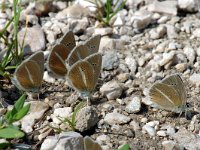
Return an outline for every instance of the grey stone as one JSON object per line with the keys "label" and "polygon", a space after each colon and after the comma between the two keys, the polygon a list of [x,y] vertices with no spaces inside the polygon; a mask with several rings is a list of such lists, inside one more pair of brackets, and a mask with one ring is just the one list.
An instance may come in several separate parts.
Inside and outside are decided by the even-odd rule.
{"label": "grey stone", "polygon": [[104,116],[104,122],[110,125],[120,124],[124,124],[129,122],[131,119],[128,117],[122,114],[116,112],[113,112],[111,113],[106,114],[105,118]]}
{"label": "grey stone", "polygon": [[100,88],[100,92],[104,95],[106,95],[107,99],[110,100],[114,100],[120,97],[123,91],[123,89],[122,84],[119,83],[115,80],[111,80],[113,81],[110,81],[106,83]]}
{"label": "grey stone", "polygon": [[75,132],[63,132],[58,135],[52,136],[48,136],[44,141],[41,146],[40,150],[67,150],[65,149],[70,150],[83,150],[84,146],[83,148],[83,138],[79,133]]}
{"label": "grey stone", "polygon": [[125,109],[126,112],[131,113],[136,113],[140,111],[141,107],[141,99],[139,97],[135,97],[130,101],[132,102],[129,102]]}
{"label": "grey stone", "polygon": [[199,38],[200,38],[200,28],[198,28],[194,29],[194,31],[192,33],[194,37]]}
{"label": "grey stone", "polygon": [[194,73],[190,76],[189,80],[191,83],[197,86],[200,86],[200,74]]}
{"label": "grey stone", "polygon": [[186,53],[187,59],[188,59],[190,64],[193,64],[196,57],[196,53],[194,49],[191,47],[185,47],[184,50],[185,55]]}
{"label": "grey stone", "polygon": [[23,120],[20,120],[21,124],[21,127],[24,132],[29,133],[33,131],[33,128],[32,128],[37,120],[41,119],[41,118],[48,109],[49,107],[49,105],[41,101],[32,101],[30,102],[31,106],[29,112],[26,116],[21,119]]}
{"label": "grey stone", "polygon": [[146,27],[150,24],[152,20],[152,16],[150,12],[143,10],[141,11],[137,11],[131,19],[131,21],[133,25],[134,28],[138,29],[142,29]]}
{"label": "grey stone", "polygon": [[176,142],[171,140],[166,140],[168,141],[164,141],[162,142],[162,146],[163,146],[165,150],[173,150],[175,148]]}
{"label": "grey stone", "polygon": [[172,134],[173,139],[174,139],[187,150],[191,150],[200,149],[200,138],[194,133],[190,132],[184,128],[180,128],[178,132],[176,132],[173,136]]}
{"label": "grey stone", "polygon": [[141,128],[138,122],[134,120],[133,119],[130,123],[130,125],[133,129],[135,132],[139,131]]}
{"label": "grey stone", "polygon": [[132,57],[131,56],[127,56],[125,59],[125,62],[128,66],[131,71],[131,74],[135,75],[135,73],[137,69],[138,65],[136,60]]}
{"label": "grey stone", "polygon": [[148,6],[148,10],[152,12],[163,13],[173,15],[177,15],[177,1],[173,0],[168,0],[160,2],[156,0],[154,2]]}
{"label": "grey stone", "polygon": [[166,27],[164,26],[159,26],[158,28],[154,29],[153,29],[149,32],[151,40],[152,39],[158,39],[163,38],[163,37],[166,33]]}
{"label": "grey stone", "polygon": [[118,67],[119,63],[119,59],[116,52],[112,51],[110,52],[105,53],[105,54],[102,59],[102,68],[105,70],[111,70]]}
{"label": "grey stone", "polygon": [[89,14],[89,10],[86,8],[85,8],[78,4],[73,4],[75,5],[70,6],[63,10],[58,13],[57,12],[56,19],[60,20],[67,19],[80,19],[84,17],[87,17]]}
{"label": "grey stone", "polygon": [[[19,31],[18,35],[18,39],[21,46],[22,44],[24,38],[24,49],[25,55],[26,53],[35,52],[40,50],[44,50],[46,42],[45,41],[44,33],[43,32],[41,28],[42,27],[36,26],[32,26],[34,27],[28,27],[27,30],[24,28],[23,29]],[[26,34],[25,39],[24,37],[25,32],[26,30]]]}
{"label": "grey stone", "polygon": [[200,3],[199,0],[178,0],[178,4],[179,8],[185,11],[190,12],[195,12],[199,10]]}
{"label": "grey stone", "polygon": [[75,128],[79,131],[82,132],[90,129],[96,125],[98,121],[99,121],[97,112],[95,108],[91,106],[87,106],[89,107],[85,107],[80,110],[77,114],[76,119],[76,124]]}
{"label": "grey stone", "polygon": [[[107,37],[102,37],[101,40],[100,44],[99,49],[100,52],[109,50],[113,50],[115,47],[115,43],[114,39]],[[112,52],[115,53],[117,52]]]}
{"label": "grey stone", "polygon": [[178,37],[177,31],[175,27],[172,25],[166,25],[167,29],[167,35],[169,39],[174,39]]}

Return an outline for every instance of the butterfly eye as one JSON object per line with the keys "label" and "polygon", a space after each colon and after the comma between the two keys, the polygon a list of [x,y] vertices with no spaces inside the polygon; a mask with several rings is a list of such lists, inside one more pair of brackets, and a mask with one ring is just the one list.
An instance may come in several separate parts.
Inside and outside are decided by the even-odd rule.
{"label": "butterfly eye", "polygon": [[68,46],[72,45],[72,43],[70,42],[65,45]]}
{"label": "butterfly eye", "polygon": [[90,46],[90,49],[95,49],[95,46]]}

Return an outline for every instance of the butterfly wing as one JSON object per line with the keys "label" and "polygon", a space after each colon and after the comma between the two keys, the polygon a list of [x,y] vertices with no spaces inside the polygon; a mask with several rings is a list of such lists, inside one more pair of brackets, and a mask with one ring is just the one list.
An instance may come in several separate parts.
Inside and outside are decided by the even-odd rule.
{"label": "butterfly wing", "polygon": [[83,60],[75,63],[70,69],[68,73],[68,78],[71,85],[84,96],[88,97],[90,94],[94,89],[94,76],[93,69],[92,65],[88,62],[84,60]]}
{"label": "butterfly wing", "polygon": [[63,37],[60,42],[60,43],[64,44],[67,48],[67,49],[72,50],[76,45],[75,36],[74,38],[74,33],[72,31],[68,31]]}
{"label": "butterfly wing", "polygon": [[44,57],[44,53],[40,51],[41,52],[37,52],[29,57],[27,60],[31,60],[36,62],[38,64],[40,71],[40,76],[41,74],[40,78],[43,78],[44,70],[44,64],[45,62]]}
{"label": "butterfly wing", "polygon": [[84,137],[84,150],[102,150],[101,146],[96,142],[93,140],[88,136]]}
{"label": "butterfly wing", "polygon": [[92,37],[85,42],[85,44],[87,47],[90,53],[90,54],[97,53],[99,49],[100,42],[101,38],[101,35],[97,34],[99,35],[96,35]]}
{"label": "butterfly wing", "polygon": [[90,55],[90,54],[87,47],[84,45],[79,45],[77,46],[73,49],[69,55],[68,59],[67,60],[68,65],[71,66],[78,61],[83,59]]}
{"label": "butterfly wing", "polygon": [[157,104],[163,109],[171,111],[176,111],[177,107],[177,102],[181,102],[180,97],[176,90],[170,86],[166,84],[162,83],[155,83],[151,88],[149,92],[149,93],[151,100]]}
{"label": "butterfly wing", "polygon": [[68,72],[67,68],[65,64],[65,61],[69,55],[69,54],[76,45],[75,39],[74,35],[72,31],[68,31],[63,37],[60,42],[60,44],[56,45],[52,50],[48,58],[47,64],[48,68],[49,71],[53,72],[56,76],[61,77],[63,77],[68,74],[66,73]]}
{"label": "butterfly wing", "polygon": [[41,70],[40,65],[34,61],[30,60],[28,60],[23,62],[21,63],[23,64],[19,65],[14,74],[13,83],[19,88],[25,91],[30,92],[37,92],[41,86],[42,85],[42,81],[43,77],[41,74],[44,74],[41,72],[37,70]]}
{"label": "butterfly wing", "polygon": [[93,66],[94,74],[94,79],[95,87],[98,80],[101,70],[102,62],[102,55],[99,53],[95,53],[95,54],[88,56],[86,60]]}
{"label": "butterfly wing", "polygon": [[176,90],[180,97],[180,101],[178,101],[177,100],[176,105],[181,106],[179,105],[185,106],[186,104],[186,98],[187,100],[186,92],[183,81],[180,76],[179,74],[176,74],[172,75],[162,81],[162,83],[164,83],[172,87]]}
{"label": "butterfly wing", "polygon": [[67,73],[68,70],[67,69],[65,64],[65,60],[68,56],[71,50],[72,49],[70,49],[66,47],[62,44],[59,44],[55,46],[52,50],[48,58],[47,64],[48,68],[48,70],[49,70],[55,74],[56,75],[60,77],[64,77]]}

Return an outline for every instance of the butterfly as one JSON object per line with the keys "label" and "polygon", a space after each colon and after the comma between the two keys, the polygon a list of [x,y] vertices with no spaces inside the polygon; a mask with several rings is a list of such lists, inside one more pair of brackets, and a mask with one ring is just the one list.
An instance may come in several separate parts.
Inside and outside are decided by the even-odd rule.
{"label": "butterfly", "polygon": [[18,87],[20,89],[27,92],[38,92],[40,88],[42,85],[43,76],[44,72],[44,56],[43,52],[36,52],[36,53],[32,55],[27,59],[22,62],[16,69],[14,75],[14,76],[12,79],[12,83]]}
{"label": "butterfly", "polygon": [[75,63],[70,67],[67,77],[68,80],[70,85],[76,90],[84,97],[90,97],[90,95],[94,90],[100,74],[102,62],[102,57],[100,53],[95,53],[91,55],[82,60],[80,60]]}
{"label": "butterfly", "polygon": [[186,101],[187,97],[186,92],[183,81],[180,76],[179,74],[175,74],[166,78],[160,82],[156,83],[151,87],[149,91],[149,95],[151,99],[151,101],[158,105],[159,108],[170,111],[178,113],[182,114],[181,113],[185,110],[186,106]]}
{"label": "butterfly", "polygon": [[72,31],[68,31],[61,40],[59,44],[55,45],[49,55],[47,62],[47,66],[48,70],[52,72],[52,73],[58,77],[63,77],[67,75],[68,71],[68,70],[66,66],[65,61],[68,57],[73,48],[76,46],[76,43],[74,35]]}
{"label": "butterfly", "polygon": [[102,150],[101,146],[96,142],[88,136],[85,136],[84,139],[84,150]]}
{"label": "butterfly", "polygon": [[73,49],[69,55],[67,60],[66,63],[70,66],[71,66],[76,62],[85,58],[88,56],[98,52],[100,43],[101,36],[100,35],[96,35],[94,36],[89,39],[83,44],[78,45]]}

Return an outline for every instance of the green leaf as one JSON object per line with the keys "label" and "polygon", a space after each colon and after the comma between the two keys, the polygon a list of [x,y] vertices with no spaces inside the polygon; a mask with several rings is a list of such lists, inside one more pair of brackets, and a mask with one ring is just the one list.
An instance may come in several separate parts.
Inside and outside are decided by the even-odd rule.
{"label": "green leaf", "polygon": [[23,94],[15,103],[13,109],[7,112],[5,116],[6,121],[7,119],[8,124],[10,124],[15,121],[14,119],[14,115],[18,113],[22,108],[24,104],[26,98],[26,94]]}
{"label": "green leaf", "polygon": [[6,128],[0,129],[0,137],[3,138],[9,138],[7,139],[12,138],[20,138],[24,136],[25,134],[21,131],[18,129],[10,127],[8,127]]}
{"label": "green leaf", "polygon": [[18,112],[19,111],[22,109],[22,108],[26,99],[26,94],[23,94],[16,102],[14,105],[14,106]]}
{"label": "green leaf", "polygon": [[130,150],[129,144],[125,144],[121,146],[118,150]]}
{"label": "green leaf", "polygon": [[13,120],[17,121],[21,119],[28,113],[30,108],[30,104],[28,104],[25,106],[13,116]]}

